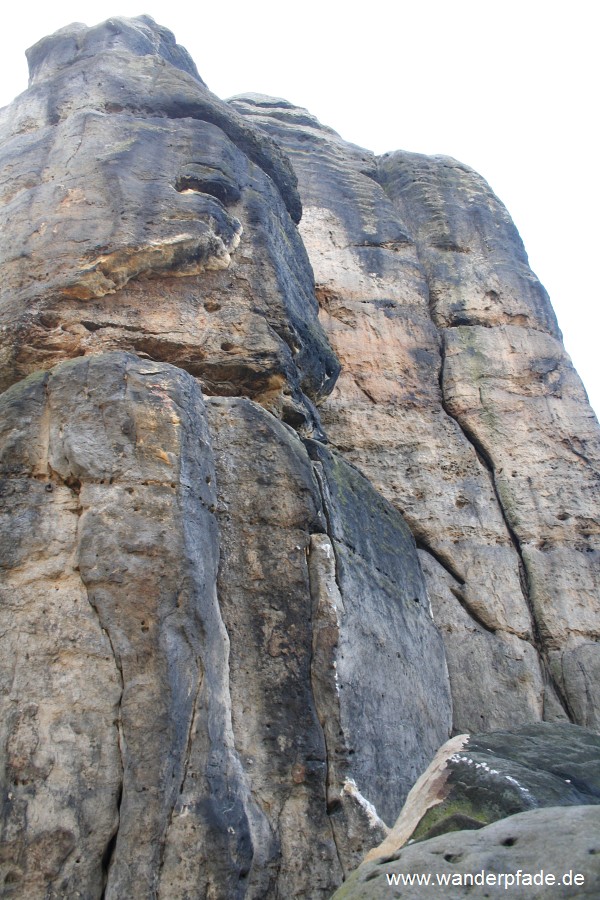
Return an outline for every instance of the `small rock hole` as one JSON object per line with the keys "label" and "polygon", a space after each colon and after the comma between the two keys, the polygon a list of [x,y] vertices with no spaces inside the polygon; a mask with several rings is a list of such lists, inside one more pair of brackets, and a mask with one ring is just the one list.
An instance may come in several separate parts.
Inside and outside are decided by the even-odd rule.
{"label": "small rock hole", "polygon": [[384,865],[388,864],[392,862],[396,862],[400,860],[402,856],[401,851],[396,851],[391,854],[384,856],[377,860],[377,865]]}

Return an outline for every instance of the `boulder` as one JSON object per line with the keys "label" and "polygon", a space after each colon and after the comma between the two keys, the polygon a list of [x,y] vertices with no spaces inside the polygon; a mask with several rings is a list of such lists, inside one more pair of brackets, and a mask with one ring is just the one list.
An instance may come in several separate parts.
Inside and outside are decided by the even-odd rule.
{"label": "boulder", "polygon": [[382,900],[393,897],[409,900],[421,900],[425,896],[454,900],[478,896],[499,900],[511,892],[538,900],[578,898],[596,898],[600,890],[600,807],[574,806],[569,808],[551,807],[523,812],[498,821],[477,831],[457,831],[406,847],[388,856],[363,864],[333,896],[337,900]]}
{"label": "boulder", "polygon": [[497,820],[523,811],[550,806],[593,805],[600,804],[600,739],[596,733],[570,724],[535,723],[512,731],[456,736],[441,747],[429,767],[417,780],[396,823],[384,843],[367,854],[367,859],[373,859],[411,843],[451,831],[480,828]]}

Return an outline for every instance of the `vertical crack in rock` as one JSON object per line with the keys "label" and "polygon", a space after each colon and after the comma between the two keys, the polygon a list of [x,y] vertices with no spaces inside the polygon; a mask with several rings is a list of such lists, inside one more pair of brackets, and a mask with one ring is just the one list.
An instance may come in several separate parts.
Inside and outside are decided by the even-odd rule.
{"label": "vertical crack in rock", "polygon": [[[179,787],[179,797],[183,794],[192,752],[193,738],[198,717],[198,701],[200,696],[203,680],[203,672],[200,670],[189,727],[182,766],[182,772]],[[160,885],[165,861],[165,854],[169,832],[172,826],[177,807],[177,801],[175,801],[172,806],[167,824],[165,828],[164,838],[162,842],[160,856],[157,868],[156,881],[157,885]]]}
{"label": "vertical crack in rock", "polygon": [[[81,483],[74,476],[62,477],[53,469],[49,461],[49,446],[46,458],[48,473],[51,478],[68,488],[76,502],[73,512],[78,517],[76,536],[76,551],[77,556],[74,568],[79,574],[80,581],[85,591],[89,606],[93,610],[100,629],[109,645],[118,677],[120,691],[115,714],[114,725],[116,730],[120,761],[120,783],[117,796],[116,811],[116,826],[106,845],[101,862],[104,881],[101,897],[104,900],[118,838],[121,815],[121,807],[123,796],[123,779],[125,766],[124,759],[124,739],[121,715],[121,706],[124,689],[124,682],[121,662],[113,641],[109,628],[103,620],[84,576],[81,571],[78,560],[83,509],[80,500]],[[45,384],[46,400],[46,409],[48,409],[50,396],[49,387],[49,380]]]}
{"label": "vertical crack in rock", "polygon": [[90,607],[94,610],[100,626],[110,645],[116,669],[119,673],[120,691],[114,724],[117,732],[117,739],[121,764],[120,775],[120,785],[117,797],[116,814],[116,827],[108,842],[102,858],[102,866],[104,881],[101,900],[104,900],[110,876],[111,868],[117,843],[121,818],[121,808],[123,797],[123,784],[125,764],[124,759],[124,740],[121,716],[121,706],[124,689],[124,684],[122,667],[110,634],[103,624],[98,609],[91,598],[89,590],[82,577],[82,582],[85,587]]}
{"label": "vertical crack in rock", "polygon": [[[110,630],[103,621],[98,608],[94,602],[92,594],[79,565],[79,559],[77,559],[76,569],[79,573],[81,582],[84,588],[90,608],[94,611],[98,624],[110,647],[119,681],[120,690],[118,699],[114,724],[116,730],[120,764],[120,782],[117,796],[115,829],[107,843],[106,848],[102,856],[102,869],[104,881],[100,900],[104,900],[110,876],[111,868],[117,843],[121,818],[121,808],[123,797],[123,786],[125,766],[124,753],[124,739],[121,712],[121,708],[124,689],[124,681],[121,661],[114,645]],[[71,486],[71,492],[77,499],[77,505],[75,513],[78,517],[77,530],[76,551],[79,556],[83,508],[80,501],[80,489]]]}
{"label": "vertical crack in rock", "polygon": [[[320,659],[320,632],[325,630],[334,632],[325,637],[326,646],[330,651],[332,658],[339,638],[339,623],[338,604],[343,604],[340,584],[338,580],[335,547],[331,538],[329,518],[322,477],[319,464],[311,461],[315,478],[321,497],[322,510],[327,526],[327,535],[311,533],[308,551],[308,568],[312,608],[312,644],[310,662],[310,672],[313,700],[321,730],[326,753],[326,770],[325,779],[327,814],[339,864],[343,877],[347,878],[348,870],[343,860],[338,840],[336,824],[333,816],[340,803],[339,798],[334,796],[340,787],[334,774],[334,750],[330,732],[332,720],[325,693],[329,693],[334,706],[333,718],[341,732],[341,719],[337,695],[337,661],[331,658],[330,667],[334,673],[335,690],[331,691],[331,671],[328,679],[323,679],[323,673],[318,672],[319,664],[326,665],[326,661]],[[322,583],[323,575],[321,568],[324,555],[332,568],[324,576],[333,575],[334,583]],[[327,618],[331,621],[321,624],[321,620]],[[331,596],[323,597],[330,592]]]}
{"label": "vertical crack in rock", "polygon": [[[121,719],[121,705],[124,691],[123,670],[119,656],[115,648],[110,632],[103,622],[98,608],[94,602],[88,586],[77,562],[75,568],[79,575],[81,583],[85,591],[90,608],[93,610],[100,629],[110,647],[119,681],[119,696],[114,723],[117,735],[117,745],[119,749],[120,767],[120,782],[117,796],[115,829],[108,841],[102,857],[102,871],[104,882],[102,889],[101,900],[105,897],[118,838],[121,819],[121,805],[123,801],[123,779],[125,770],[123,725]],[[69,478],[65,481],[58,476],[59,480],[70,488],[73,497],[77,499],[77,505],[74,511],[78,518],[77,526],[76,553],[79,547],[83,508],[80,502],[80,488],[68,484]],[[49,471],[54,474],[52,468],[48,462]]]}
{"label": "vertical crack in rock", "polygon": [[[528,610],[531,627],[531,637],[528,642],[534,646],[542,663],[545,680],[552,686],[565,712],[570,720],[574,720],[565,695],[551,672],[547,652],[535,615],[531,594],[528,572],[520,541],[508,517],[496,480],[493,460],[481,442],[467,425],[449,409],[444,390],[444,374],[446,359],[446,341],[445,330],[438,327],[440,342],[440,353],[441,361],[439,373],[439,383],[442,408],[448,417],[455,421],[465,438],[473,448],[476,455],[487,473],[508,535],[516,553],[519,565],[519,578],[522,594]],[[473,618],[477,617],[468,609],[462,599],[453,591],[454,595]]]}
{"label": "vertical crack in rock", "polygon": [[[323,728],[328,758],[328,807],[344,872],[351,867],[353,858],[360,857],[377,834],[386,834],[385,820],[393,821],[411,784],[431,755],[425,748],[430,727],[445,739],[451,716],[447,674],[441,639],[432,621],[414,540],[398,512],[378,493],[359,470],[315,441],[305,441],[324,510],[327,534],[312,534],[309,562],[310,585],[313,604],[313,654],[311,676],[317,712]],[[421,665],[429,642],[435,645],[436,667],[427,671]]]}
{"label": "vertical crack in rock", "polygon": [[[122,720],[122,702],[124,691],[124,681],[122,664],[111,634],[109,624],[103,620],[100,611],[93,598],[93,594],[80,564],[81,532],[84,512],[81,500],[81,482],[73,473],[66,477],[58,476],[70,489],[76,501],[75,513],[78,517],[76,544],[77,561],[76,566],[90,607],[94,612],[100,628],[110,647],[119,683],[119,692],[114,723],[116,730],[120,764],[120,782],[117,797],[115,830],[108,841],[102,857],[102,869],[104,882],[101,896],[101,900],[105,898],[118,839],[121,817],[121,809],[123,795],[125,764],[124,751],[124,738]],[[51,378],[46,380],[46,405],[49,423],[51,406],[50,390]],[[50,433],[48,429],[48,449],[47,453],[48,465],[50,469]]]}

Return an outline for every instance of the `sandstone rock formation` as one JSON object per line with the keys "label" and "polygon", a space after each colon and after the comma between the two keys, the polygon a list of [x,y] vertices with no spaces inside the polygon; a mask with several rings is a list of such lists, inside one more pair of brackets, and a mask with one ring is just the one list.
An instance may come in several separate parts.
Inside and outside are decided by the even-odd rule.
{"label": "sandstone rock formation", "polygon": [[[251,396],[280,408],[297,424],[330,386],[340,369],[317,321],[311,268],[293,221],[301,214],[291,166],[277,146],[206,90],[191,63],[175,67],[183,52],[166,32],[144,20],[112,20],[91,30],[76,25],[43,40],[30,51],[31,87],[3,112],[2,185],[2,387],[63,359],[120,348],[174,363],[201,378],[207,393]],[[202,291],[193,290],[201,273]]]}
{"label": "sandstone rock formation", "polygon": [[[2,745],[6,748],[5,877],[26,897],[51,887],[68,895],[100,896],[106,877],[106,897],[211,895],[264,897],[274,893],[327,895],[386,828],[361,799],[361,791],[390,823],[410,787],[448,729],[450,708],[441,640],[431,620],[412,538],[399,516],[356,471],[312,441],[313,463],[295,432],[245,398],[214,398],[205,402],[195,379],[180,369],[117,351],[67,362],[15,384],[1,396],[3,523],[2,631],[7,650],[2,659]],[[363,533],[361,515],[373,516],[372,528]],[[320,863],[307,868],[317,845]]]}
{"label": "sandstone rock formation", "polygon": [[598,427],[564,351],[547,297],[529,269],[514,226],[481,178],[453,161],[394,154],[377,161],[285,102],[250,95],[227,104],[212,95],[171,33],[145,17],[63,29],[29,50],[30,88],[0,113],[0,636],[1,882],[5,896],[24,898],[326,898],[389,831],[410,789],[451,732],[559,719],[598,728],[597,499]]}
{"label": "sandstone rock formation", "polygon": [[[600,827],[600,808],[596,806],[574,806],[566,809],[546,808],[527,811],[496,822],[480,830],[454,832],[403,848],[396,853],[362,865],[334,895],[335,900],[386,900],[390,897],[400,897],[404,900],[421,900],[425,896],[447,900],[460,900],[477,896],[497,900],[513,893],[538,900],[581,898],[595,899],[600,891],[599,839]],[[426,874],[432,876],[426,888],[416,879]],[[415,878],[415,882],[404,884],[401,875]]]}
{"label": "sandstone rock formation", "polygon": [[436,620],[443,631],[450,672],[456,731],[504,729],[522,721],[568,719],[599,728],[599,499],[600,448],[598,424],[564,348],[546,293],[529,268],[521,240],[504,207],[479,175],[453,159],[398,152],[379,157],[345,142],[309,114],[284,101],[252,94],[233,99],[232,105],[285,147],[297,174],[304,211],[300,229],[314,269],[323,325],[343,366],[337,385],[320,410],[331,444],[357,465],[404,516],[416,537]]}

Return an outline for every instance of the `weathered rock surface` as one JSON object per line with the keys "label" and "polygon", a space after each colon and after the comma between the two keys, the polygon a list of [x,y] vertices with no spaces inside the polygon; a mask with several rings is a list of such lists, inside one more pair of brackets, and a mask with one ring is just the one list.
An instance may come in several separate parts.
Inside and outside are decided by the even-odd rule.
{"label": "weathered rock surface", "polygon": [[[342,605],[331,641],[335,638],[336,655],[332,662],[337,674],[338,700],[343,731],[351,737],[347,751],[352,757],[352,771],[365,795],[373,802],[386,822],[393,821],[399,795],[405,795],[417,778],[423,746],[428,748],[426,755],[431,758],[436,749],[430,737],[452,723],[447,718],[451,698],[433,687],[444,683],[445,671],[443,643],[429,620],[429,605],[422,572],[413,563],[414,539],[396,510],[373,490],[369,482],[359,472],[312,440],[308,445],[324,498],[324,508],[335,559],[336,577]],[[403,762],[390,777],[391,747],[381,727],[390,714],[402,725],[403,743],[402,758],[419,760],[412,770]],[[322,717],[330,729],[337,719],[329,712]],[[423,660],[427,659],[432,671],[424,681]],[[407,713],[406,698],[410,695],[416,713]],[[339,747],[339,736],[332,738]]]}
{"label": "weathered rock surface", "polygon": [[[14,896],[203,897],[328,896],[369,847],[381,840],[410,787],[450,730],[450,697],[441,640],[430,617],[414,542],[399,516],[356,471],[312,441],[315,467],[296,433],[247,399],[213,398],[207,408],[194,378],[177,368],[116,352],[67,362],[13,386],[0,397],[2,498],[1,631],[7,650],[2,657],[2,746],[5,751],[2,877]],[[366,534],[360,517],[372,519]]]}
{"label": "weathered rock surface", "polygon": [[[564,349],[545,293],[527,266],[520,238],[502,206],[482,179],[466,167],[449,160],[431,161],[412,154],[391,154],[382,160],[379,177],[398,208],[413,221],[417,248],[427,274],[434,321],[442,330],[444,364],[440,376],[445,407],[472,443],[488,469],[523,572],[523,592],[533,616],[535,643],[551,680],[570,716],[581,724],[598,728],[598,684],[590,691],[599,666],[600,520],[600,431],[582,385]],[[465,279],[460,301],[456,301],[457,281]],[[588,686],[585,699],[579,694],[582,675]],[[440,261],[440,246],[446,247],[449,261]],[[446,204],[441,197],[452,192],[455,201]],[[577,657],[577,677],[568,661]],[[427,178],[433,166],[436,176]]]}
{"label": "weathered rock surface", "polygon": [[[548,900],[552,898],[596,898],[600,891],[600,809],[596,806],[575,806],[530,810],[503,819],[477,831],[458,831],[408,846],[389,856],[363,864],[335,894],[335,900],[376,900],[393,897],[409,900],[421,900],[425,895],[453,900],[476,896],[498,900],[513,892],[532,900]],[[415,876],[415,883],[405,885],[400,877],[394,887],[394,875]],[[417,879],[430,874],[430,884],[426,888]],[[555,877],[554,883],[547,880],[547,876]],[[574,878],[583,875],[583,882]]]}
{"label": "weathered rock surface", "polygon": [[597,728],[599,607],[598,518],[600,451],[598,425],[563,347],[546,293],[529,268],[520,238],[504,207],[477,173],[451,159],[398,152],[380,157],[348,144],[306,112],[282,100],[246,94],[232,100],[232,106],[283,144],[297,172],[304,211],[300,229],[314,269],[323,325],[342,364],[342,374],[320,412],[331,443],[362,470],[405,517],[417,539],[436,621],[444,633],[458,731],[503,728],[540,719],[568,719]]}
{"label": "weathered rock surface", "polygon": [[0,891],[18,898],[326,898],[386,834],[414,783],[453,729],[476,731],[561,719],[598,727],[598,428],[563,349],[555,319],[505,210],[478,176],[451,160],[398,153],[380,159],[351,145],[287,102],[251,95],[228,104],[212,95],[171,33],[145,17],[63,29],[30,49],[31,87],[0,113],[0,637]]}
{"label": "weathered rock surface", "polygon": [[212,94],[190,70],[172,64],[183,52],[145,17],[137,20],[113,19],[91,30],[76,25],[44,40],[30,51],[32,86],[1,114],[3,142],[0,160],[2,286],[0,296],[0,357],[3,387],[39,368],[48,368],[62,359],[119,348],[171,362],[199,377],[206,393],[251,396],[286,413],[296,423],[315,414],[309,400],[319,400],[331,387],[340,368],[318,323],[311,268],[290,214],[297,220],[301,212],[291,166],[273,142]]}

